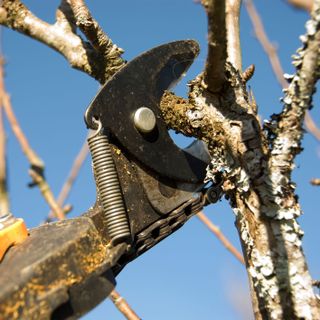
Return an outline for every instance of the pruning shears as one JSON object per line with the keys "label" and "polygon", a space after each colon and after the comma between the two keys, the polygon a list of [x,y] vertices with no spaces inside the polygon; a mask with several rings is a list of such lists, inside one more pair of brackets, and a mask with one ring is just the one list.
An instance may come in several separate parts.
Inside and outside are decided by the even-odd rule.
{"label": "pruning shears", "polygon": [[22,243],[9,247],[0,264],[0,319],[75,319],[86,313],[107,297],[115,286],[115,278],[126,265],[178,229],[205,205],[217,201],[220,195],[219,185],[207,188],[204,182],[206,168],[210,161],[209,154],[204,143],[197,141],[184,150],[177,147],[170,137],[159,107],[161,98],[166,90],[170,89],[184,74],[199,52],[198,44],[190,39],[165,44],[147,51],[128,63],[119,71],[102,87],[87,109],[85,115],[85,121],[92,134],[88,141],[97,189],[97,197],[95,205],[80,217],[51,223],[29,230],[29,235]]}

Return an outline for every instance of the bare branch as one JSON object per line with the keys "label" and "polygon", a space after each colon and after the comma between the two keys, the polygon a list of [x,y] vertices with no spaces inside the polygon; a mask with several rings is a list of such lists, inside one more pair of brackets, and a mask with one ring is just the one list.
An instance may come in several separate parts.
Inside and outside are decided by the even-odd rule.
{"label": "bare branch", "polygon": [[6,154],[6,135],[4,127],[3,118],[3,107],[2,98],[4,93],[3,74],[3,58],[0,62],[1,65],[0,70],[0,104],[1,102],[0,109],[0,216],[9,212],[10,208],[9,198],[7,188],[7,177]]}
{"label": "bare branch", "polygon": [[[272,67],[272,69],[279,83],[283,88],[287,88],[289,84],[285,79],[282,66],[275,47],[268,38],[266,33],[261,19],[252,1],[250,0],[246,0],[245,2],[248,13],[253,25],[256,36],[261,45],[268,57]],[[305,115],[305,123],[306,127],[311,134],[313,134],[316,139],[320,140],[320,131],[317,127],[312,118],[308,110]]]}
{"label": "bare branch", "polygon": [[97,51],[88,43],[82,40],[80,36],[76,34],[72,22],[74,18],[72,15],[72,10],[68,9],[68,3],[63,0],[57,12],[57,16],[58,20],[56,24],[51,25],[41,20],[32,14],[24,4],[19,0],[3,0],[0,15],[0,24],[4,25],[31,37],[51,47],[63,55],[68,61],[72,67],[82,71],[95,78],[102,84],[112,75],[123,66],[124,62],[120,56],[123,51],[112,44],[110,38],[108,46],[109,51],[105,51],[104,55]]}
{"label": "bare branch", "polygon": [[50,207],[56,215],[56,217],[60,220],[64,219],[65,217],[64,210],[58,205],[50,188],[47,182],[44,178],[42,174],[39,174],[36,170],[30,169],[29,174],[34,182],[39,188],[45,200],[46,200]]}
{"label": "bare branch", "polygon": [[208,55],[205,70],[204,77],[204,81],[207,85],[209,90],[212,92],[219,92],[222,88],[225,81],[225,65],[227,58],[227,36],[225,16],[225,1],[217,0],[203,0],[202,3],[207,13],[208,21]]}
{"label": "bare branch", "polygon": [[208,19],[208,53],[206,65],[204,73],[204,82],[209,91],[216,93],[221,91],[226,80],[226,61],[230,62],[233,66],[235,68],[241,71],[241,53],[239,31],[239,16],[241,0],[228,0],[224,1],[218,0],[202,0],[202,4],[206,11]]}
{"label": "bare branch", "polygon": [[[45,199],[55,214],[60,219],[64,219],[64,212],[56,202],[54,198],[53,194],[47,182],[44,177],[44,163],[36,153],[31,147],[19,124],[17,119],[13,111],[11,104],[9,95],[5,91],[3,86],[2,97],[2,102],[7,118],[24,154],[25,154],[30,164],[30,168],[29,173],[33,180],[34,184],[38,185]],[[0,76],[3,76],[2,65],[1,66]],[[1,79],[1,80],[3,84],[3,79]]]}
{"label": "bare branch", "polygon": [[311,12],[313,5],[314,0],[287,0],[288,3],[296,7],[297,8],[305,10]]}
{"label": "bare branch", "polygon": [[[87,140],[85,140],[82,146],[73,163],[69,174],[58,196],[57,200],[58,206],[62,207],[68,196],[74,183],[83,164],[88,154],[88,150]],[[48,216],[48,221],[51,221],[55,216],[53,212],[50,212]]]}
{"label": "bare branch", "polygon": [[241,72],[242,68],[242,58],[241,54],[240,35],[240,14],[241,0],[226,0],[226,18],[227,40],[227,51],[228,61],[232,64],[234,68]]}
{"label": "bare branch", "polygon": [[67,0],[61,0],[61,2],[57,10],[56,11],[56,21],[55,25],[59,26],[60,28],[68,33],[72,33],[76,34],[77,28],[75,19],[74,14]]}
{"label": "bare branch", "polygon": [[240,262],[240,263],[245,264],[245,263],[244,259],[242,255],[232,244],[224,235],[218,227],[210,221],[206,215],[202,212],[198,212],[197,216],[208,228],[211,232],[215,234],[215,236],[219,239],[223,246],[235,256]]}
{"label": "bare branch", "polygon": [[7,178],[6,157],[6,138],[3,121],[3,109],[1,105],[0,110],[0,216],[9,212],[10,208],[9,199],[7,189]]}
{"label": "bare branch", "polygon": [[123,65],[123,60],[120,55],[125,51],[115,45],[111,40],[104,32],[97,22],[92,16],[90,12],[85,4],[83,0],[68,0],[74,13],[76,24],[85,35],[90,42],[94,49],[102,55],[105,59],[107,65],[105,70],[110,70],[110,76],[120,69]]}
{"label": "bare branch", "polygon": [[319,178],[315,178],[310,181],[312,185],[316,186],[320,186],[320,179]]}
{"label": "bare branch", "polygon": [[129,320],[139,320],[141,319],[134,311],[123,297],[114,289],[110,294],[110,298],[121,313]]}
{"label": "bare branch", "polygon": [[246,68],[242,74],[242,77],[245,82],[247,82],[253,77],[255,70],[255,65],[252,64],[250,65]]}
{"label": "bare branch", "polygon": [[21,148],[23,152],[26,156],[30,164],[30,166],[34,168],[39,171],[43,171],[44,169],[44,163],[36,153],[31,147],[26,137],[23,132],[15,115],[12,108],[10,98],[6,93],[3,98],[3,104],[6,115],[13,131],[16,137],[20,144]]}
{"label": "bare branch", "polygon": [[[306,263],[301,243],[302,232],[295,218],[301,214],[290,178],[282,172],[283,161],[274,162],[276,149],[283,144],[287,147],[287,139],[279,141],[270,158],[270,142],[263,132],[255,108],[251,103],[245,88],[245,78],[227,61],[226,66],[226,81],[219,96],[211,93],[203,83],[203,75],[199,76],[190,83],[189,101],[167,104],[172,110],[165,110],[165,117],[179,131],[179,122],[181,132],[190,132],[208,143],[212,160],[206,179],[215,181],[217,175],[223,182],[222,186],[236,215],[236,223],[242,245],[251,287],[254,313],[257,319],[280,319],[286,317],[292,319],[319,319],[318,303],[312,288],[311,278]],[[283,125],[272,135],[274,136],[281,131],[291,130],[292,125]],[[313,71],[318,69],[313,65]],[[292,113],[291,120],[295,117]]]}
{"label": "bare branch", "polygon": [[305,115],[305,125],[308,131],[319,141],[320,141],[320,130],[316,125],[314,121],[311,116],[309,111],[307,111]]}
{"label": "bare branch", "polygon": [[179,97],[174,94],[170,92],[165,92],[161,100],[160,104],[160,108],[162,112],[162,115],[167,125],[172,129],[180,132],[187,136],[197,136],[197,130],[191,126],[190,122],[186,114],[189,111],[193,109],[193,105],[186,99]]}
{"label": "bare branch", "polygon": [[288,84],[283,75],[284,73],[275,47],[270,41],[267,36],[261,19],[252,1],[253,0],[245,0],[245,5],[249,16],[253,25],[254,31],[258,40],[262,46],[267,55],[269,59],[274,73],[278,81],[283,88],[287,88]]}
{"label": "bare branch", "polygon": [[304,46],[298,50],[293,63],[296,67],[297,71],[295,75],[290,78],[291,82],[289,86],[285,91],[284,104],[284,108],[281,114],[272,120],[278,125],[275,131],[275,138],[273,142],[273,164],[281,163],[281,174],[288,178],[292,169],[295,155],[302,151],[300,146],[303,135],[303,121],[306,113],[312,102],[312,97],[315,90],[315,85],[320,75],[320,55],[319,51],[320,41],[320,1],[316,1],[316,10],[312,14],[312,18],[307,24],[307,34],[302,38]]}

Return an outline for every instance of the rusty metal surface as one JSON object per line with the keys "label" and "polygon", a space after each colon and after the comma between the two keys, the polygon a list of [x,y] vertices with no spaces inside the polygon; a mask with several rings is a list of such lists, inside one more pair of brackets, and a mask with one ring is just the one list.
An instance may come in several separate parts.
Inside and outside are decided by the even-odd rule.
{"label": "rusty metal surface", "polygon": [[0,266],[0,319],[73,319],[90,310],[97,304],[109,295],[115,284],[111,268],[123,253],[126,247],[110,249],[104,244],[99,233],[90,219],[85,217],[80,217],[74,219],[48,224],[32,230],[27,240],[23,243],[10,249]]}
{"label": "rusty metal surface", "polygon": [[[140,55],[131,61],[112,77],[100,90],[86,111],[85,119],[88,127],[92,129],[97,129],[97,120],[110,132],[117,138],[121,146],[146,166],[161,175],[178,181],[195,183],[204,180],[206,163],[176,146],[169,135],[159,107],[161,97],[166,90],[175,85],[190,66],[200,50],[196,41],[190,40],[183,40],[165,44],[154,48]],[[134,113],[142,107],[147,107],[154,113],[156,120],[156,126],[152,132],[145,134],[138,131],[134,123]]]}
{"label": "rusty metal surface", "polygon": [[[179,78],[192,62],[198,51],[197,44],[193,41],[181,41],[154,48],[135,59],[117,73],[108,84],[104,86],[88,110],[86,117],[89,127],[95,128],[89,119],[97,115],[106,129],[110,129],[108,140],[118,177],[125,206],[125,214],[128,221],[133,242],[129,245],[125,242],[112,247],[98,191],[96,203],[81,217],[48,224],[31,230],[30,235],[25,242],[10,249],[0,266],[0,319],[76,319],[87,312],[109,295],[115,284],[115,276],[131,261],[148,250],[182,226],[188,219],[202,208],[205,202],[202,179],[205,174],[205,167],[208,160],[204,157],[197,158],[190,148],[187,152],[174,145],[168,134],[158,106],[163,90]],[[131,116],[132,111],[145,103],[155,112],[157,119],[156,135],[143,135],[134,128]]]}

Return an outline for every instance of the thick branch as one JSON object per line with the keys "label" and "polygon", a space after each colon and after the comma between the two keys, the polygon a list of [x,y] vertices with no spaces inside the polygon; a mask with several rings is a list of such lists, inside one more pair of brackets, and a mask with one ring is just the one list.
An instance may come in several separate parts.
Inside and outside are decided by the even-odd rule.
{"label": "thick branch", "polygon": [[[287,156],[292,153],[292,149],[287,152],[287,148],[296,148],[296,145],[289,144],[286,136],[279,140],[276,138],[270,161],[269,142],[262,132],[258,118],[246,92],[244,80],[237,70],[227,63],[226,68],[226,82],[219,96],[210,93],[203,84],[202,75],[191,83],[189,101],[171,106],[171,112],[178,114],[165,118],[176,123],[175,129],[179,129],[178,117],[185,117],[180,122],[183,126],[182,132],[190,132],[208,142],[212,160],[207,179],[215,180],[218,175],[223,181],[223,188],[236,215],[236,223],[242,244],[251,287],[254,313],[257,319],[320,319],[319,306],[313,291],[311,278],[305,260],[301,244],[302,231],[295,219],[300,213],[291,181],[283,172],[288,161],[292,163],[293,157],[275,162],[277,148]],[[307,97],[303,94],[304,101],[300,108],[304,109],[305,102],[309,102],[312,93],[313,81],[305,79],[303,87],[295,87],[297,97],[306,92],[307,86],[312,85]],[[290,132],[296,129],[291,123],[278,128],[273,134]],[[309,40],[316,35],[316,26],[309,23],[309,29],[313,27],[313,35]],[[317,65],[307,63],[312,71],[317,70]],[[293,111],[288,120],[297,120]],[[298,112],[299,125],[302,125],[302,117]],[[307,58],[308,54],[304,52],[303,59]],[[318,52],[319,44],[313,50]],[[288,174],[293,169],[289,167]],[[287,117],[286,110],[283,117]]]}
{"label": "thick branch", "polygon": [[[279,83],[283,88],[287,88],[289,84],[285,79],[283,70],[277,51],[275,47],[268,38],[266,33],[261,19],[252,1],[250,0],[246,0],[245,2],[248,13],[253,25],[256,36],[261,45],[269,59],[271,65],[274,73]],[[305,115],[305,125],[307,129],[316,139],[320,140],[320,130],[318,129],[309,112],[307,111]],[[301,1],[301,3],[308,3],[307,2]],[[290,75],[285,75],[289,76],[290,79]]]}
{"label": "thick branch", "polygon": [[209,90],[213,92],[219,92],[222,88],[225,81],[225,65],[227,58],[227,36],[225,16],[226,5],[225,1],[217,0],[203,0],[202,3],[207,13],[208,21],[208,55],[205,70],[204,76],[204,80],[207,85]]}
{"label": "thick branch", "polygon": [[279,115],[273,118],[273,122],[272,126],[276,125],[276,129],[272,132],[275,136],[273,141],[272,162],[273,167],[281,164],[280,169],[284,177],[289,178],[292,169],[294,165],[293,162],[295,157],[301,150],[301,141],[303,137],[303,122],[306,112],[310,108],[312,101],[312,96],[315,91],[315,85],[320,76],[320,54],[319,50],[320,42],[320,1],[315,1],[316,9],[312,15],[312,19],[308,21],[306,34],[302,39],[304,43],[303,47],[297,50],[297,54],[293,62],[297,70],[296,74],[290,78],[291,82],[287,90],[285,90],[285,95],[283,100],[284,104],[283,112]]}
{"label": "thick branch", "polygon": [[241,46],[240,43],[240,14],[241,0],[226,0],[226,18],[227,40],[227,51],[228,61],[232,64],[234,68],[241,72],[242,68]]}
{"label": "thick branch", "polygon": [[208,87],[209,91],[217,93],[221,91],[226,80],[226,61],[230,62],[236,69],[241,70],[241,56],[239,32],[239,15],[241,0],[203,0],[202,3],[207,13],[208,21],[208,55],[204,75],[204,82]]}
{"label": "thick branch", "polygon": [[[110,39],[109,46],[113,48],[108,53],[103,55],[95,50],[93,46],[82,40],[80,36],[76,34],[72,22],[74,19],[72,12],[68,7],[68,3],[63,0],[57,14],[57,23],[53,25],[47,23],[34,16],[20,0],[3,0],[0,12],[0,24],[4,25],[31,37],[51,47],[63,55],[73,68],[80,70],[97,79],[100,83],[104,83],[109,77],[122,67],[124,63],[120,56],[123,51],[112,44]],[[111,64],[116,61],[116,65]],[[110,57],[110,63],[107,62]]]}
{"label": "thick branch", "polygon": [[68,0],[75,16],[75,20],[77,25],[87,38],[90,42],[94,49],[101,54],[104,58],[105,64],[104,68],[109,74],[106,78],[113,75],[116,72],[122,67],[124,62],[120,55],[125,51],[112,43],[112,41],[105,33],[93,17],[85,4],[83,0]]}

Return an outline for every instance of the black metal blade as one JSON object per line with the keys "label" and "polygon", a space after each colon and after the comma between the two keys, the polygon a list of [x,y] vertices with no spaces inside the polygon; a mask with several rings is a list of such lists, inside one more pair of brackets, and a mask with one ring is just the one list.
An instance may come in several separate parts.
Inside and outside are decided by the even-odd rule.
{"label": "black metal blade", "polygon": [[[88,127],[92,129],[98,128],[93,119],[99,119],[103,127],[108,129],[117,139],[121,144],[125,148],[141,162],[161,175],[181,181],[192,182],[198,182],[204,179],[206,163],[187,153],[176,146],[168,134],[165,122],[162,118],[159,106],[160,100],[165,90],[176,83],[191,65],[200,50],[197,42],[190,40],[169,43],[152,49],[142,54],[130,62],[123,68],[108,82],[103,86],[87,110],[85,118]],[[133,117],[135,111],[141,107],[149,107],[156,116],[157,122],[155,130],[149,135],[140,133],[134,126]]]}

